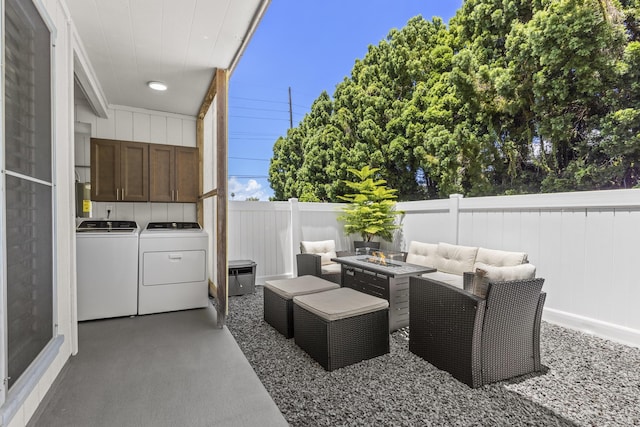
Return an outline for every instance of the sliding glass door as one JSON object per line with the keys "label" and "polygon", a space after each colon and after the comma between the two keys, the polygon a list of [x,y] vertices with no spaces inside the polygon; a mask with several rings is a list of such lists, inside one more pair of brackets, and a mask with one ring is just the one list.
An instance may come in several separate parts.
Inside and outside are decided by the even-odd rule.
{"label": "sliding glass door", "polygon": [[6,388],[10,391],[25,371],[52,338],[54,333],[53,318],[54,265],[53,236],[53,203],[51,53],[51,32],[31,0],[4,0],[4,111],[2,184],[4,197],[3,216],[4,291],[3,302],[5,317],[3,355]]}

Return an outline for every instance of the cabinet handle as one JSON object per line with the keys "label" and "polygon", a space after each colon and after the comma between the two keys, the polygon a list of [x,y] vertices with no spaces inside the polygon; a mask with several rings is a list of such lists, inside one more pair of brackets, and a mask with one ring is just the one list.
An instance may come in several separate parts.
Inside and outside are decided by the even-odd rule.
{"label": "cabinet handle", "polygon": [[178,201],[179,197],[179,190],[176,190],[176,197],[175,201]]}
{"label": "cabinet handle", "polygon": [[117,188],[116,191],[116,201],[119,201],[119,188]]}
{"label": "cabinet handle", "polygon": [[122,192],[122,199],[120,200],[124,201],[125,197],[125,190],[123,187],[121,194]]}

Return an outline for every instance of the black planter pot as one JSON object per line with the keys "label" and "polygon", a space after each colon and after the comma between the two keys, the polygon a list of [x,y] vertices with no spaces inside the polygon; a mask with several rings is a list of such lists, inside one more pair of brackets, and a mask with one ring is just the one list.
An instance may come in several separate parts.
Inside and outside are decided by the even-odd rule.
{"label": "black planter pot", "polygon": [[371,250],[379,250],[380,248],[380,242],[378,241],[354,241],[354,247],[356,251],[360,248],[368,248]]}

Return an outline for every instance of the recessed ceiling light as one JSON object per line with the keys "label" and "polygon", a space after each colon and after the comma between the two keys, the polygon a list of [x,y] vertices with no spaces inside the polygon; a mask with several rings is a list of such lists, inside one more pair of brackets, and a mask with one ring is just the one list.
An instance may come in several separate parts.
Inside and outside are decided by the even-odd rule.
{"label": "recessed ceiling light", "polygon": [[152,89],[158,91],[163,91],[167,90],[167,85],[161,82],[155,81],[150,81],[146,84]]}

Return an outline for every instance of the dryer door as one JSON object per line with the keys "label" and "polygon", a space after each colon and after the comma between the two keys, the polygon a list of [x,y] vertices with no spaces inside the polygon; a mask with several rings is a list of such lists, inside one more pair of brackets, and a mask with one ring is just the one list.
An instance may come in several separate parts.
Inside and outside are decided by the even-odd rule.
{"label": "dryer door", "polygon": [[206,280],[206,267],[205,262],[207,253],[203,250],[192,250],[190,251],[179,251],[145,252],[143,255],[143,270],[142,285],[147,286],[199,282]]}

